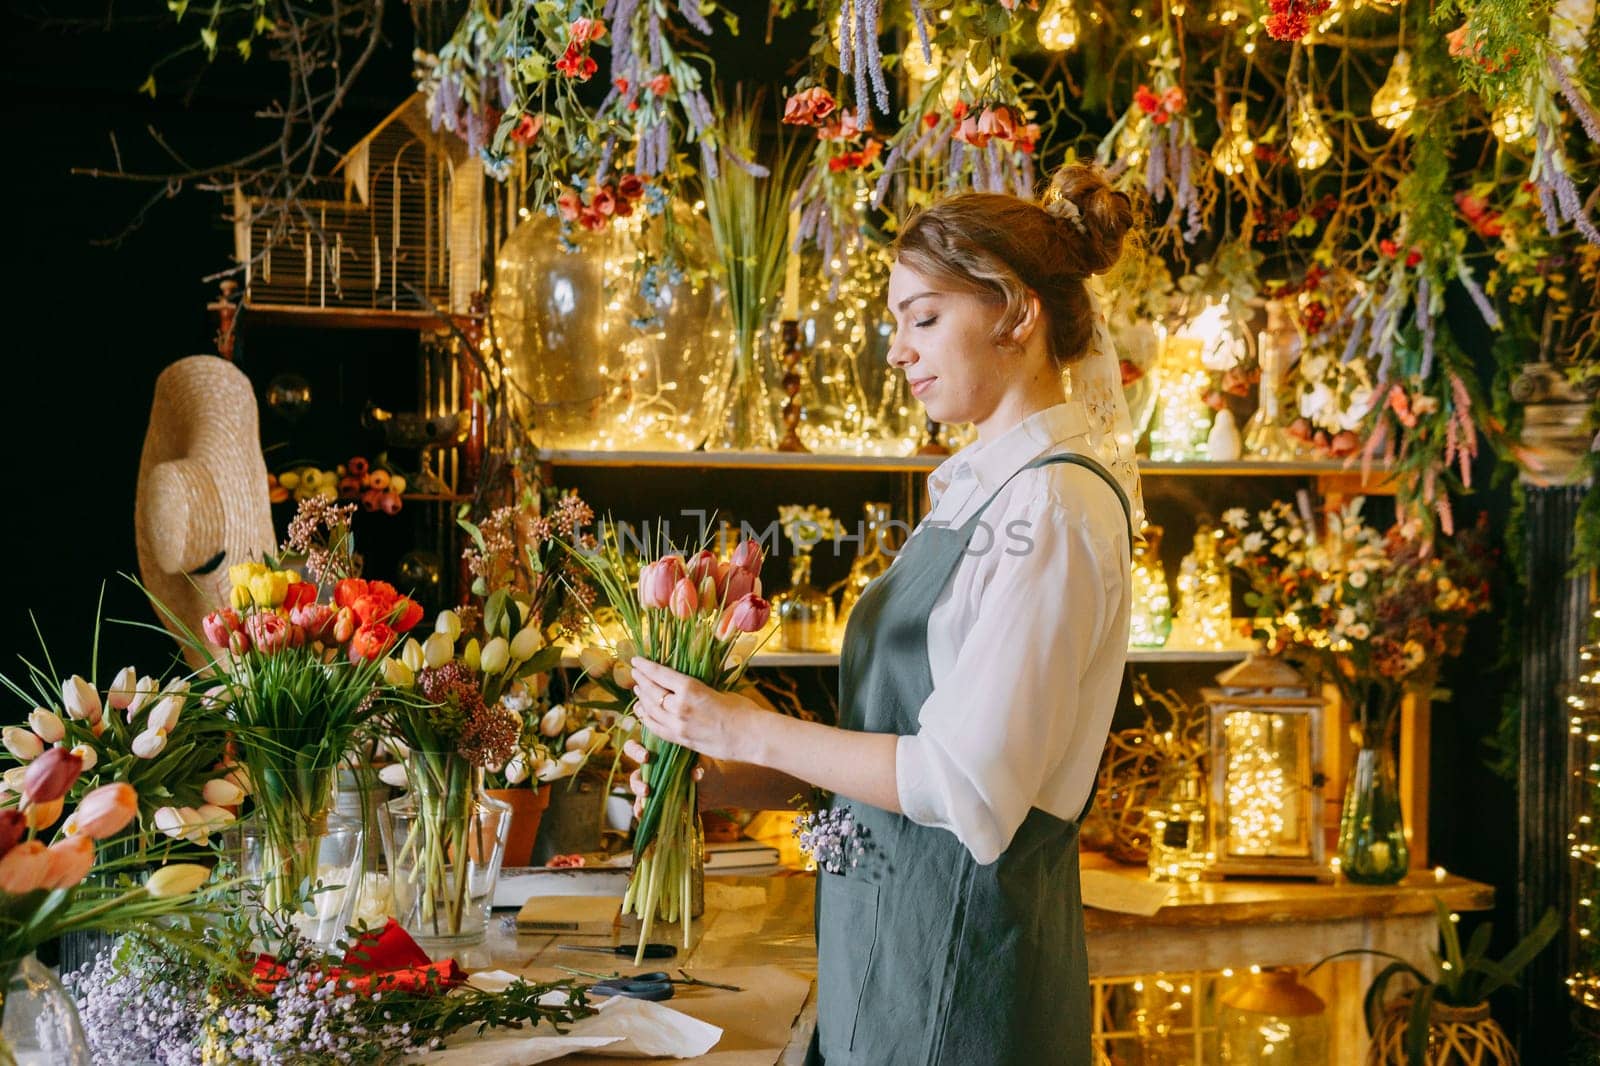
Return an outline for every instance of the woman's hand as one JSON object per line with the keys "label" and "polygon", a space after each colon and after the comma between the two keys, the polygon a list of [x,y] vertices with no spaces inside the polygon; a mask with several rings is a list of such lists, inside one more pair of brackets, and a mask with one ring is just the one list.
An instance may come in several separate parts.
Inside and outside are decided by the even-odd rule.
{"label": "woman's hand", "polygon": [[[642,816],[645,800],[649,793],[649,788],[644,779],[644,769],[653,756],[640,742],[631,739],[624,742],[623,756],[635,765],[628,779],[629,788],[634,796],[633,809],[636,818]],[[692,770],[692,777],[697,783],[705,777],[706,768],[703,762]]]}
{"label": "woman's hand", "polygon": [[756,732],[767,715],[752,701],[740,695],[717,691],[679,672],[642,658],[634,658],[631,663],[636,698],[635,713],[657,736],[714,759],[751,762]]}

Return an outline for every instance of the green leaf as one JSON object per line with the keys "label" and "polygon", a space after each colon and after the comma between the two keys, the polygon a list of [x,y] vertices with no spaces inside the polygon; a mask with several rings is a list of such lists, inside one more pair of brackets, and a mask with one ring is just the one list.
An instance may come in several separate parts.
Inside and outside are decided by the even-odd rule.
{"label": "green leaf", "polygon": [[1409,1011],[1403,1045],[1408,1066],[1427,1066],[1426,1055],[1429,1037],[1429,1018],[1436,987],[1430,984],[1418,989],[1412,1001]]}
{"label": "green leaf", "polygon": [[186,12],[188,5],[188,0],[167,0],[167,6],[169,11],[173,12],[177,20],[181,20]]}
{"label": "green leaf", "polygon": [[243,60],[247,61],[251,58],[252,46],[252,41],[248,38],[240,39],[236,44],[236,48]]}
{"label": "green leaf", "polygon": [[152,98],[155,98],[157,93],[155,76],[152,73],[139,87],[138,92],[146,94]]}
{"label": "green leaf", "polygon": [[217,49],[218,37],[217,31],[211,27],[205,27],[200,30],[200,38],[209,56],[214,57]]}
{"label": "green leaf", "polygon": [[275,28],[275,22],[269,17],[264,14],[258,16],[252,27],[252,34],[266,34],[272,32]]}

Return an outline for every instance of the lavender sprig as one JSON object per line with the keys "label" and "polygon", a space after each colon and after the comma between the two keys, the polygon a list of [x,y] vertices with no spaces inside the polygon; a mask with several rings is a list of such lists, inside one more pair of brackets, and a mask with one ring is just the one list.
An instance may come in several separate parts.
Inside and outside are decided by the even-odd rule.
{"label": "lavender sprig", "polygon": [[870,832],[865,826],[856,825],[851,808],[844,806],[804,814],[795,822],[794,833],[801,850],[810,856],[820,870],[833,874],[844,874],[848,869],[855,868],[868,849]]}
{"label": "lavender sprig", "polygon": [[1589,102],[1577,88],[1560,57],[1552,53],[1548,58],[1548,64],[1554,74],[1563,95],[1576,115],[1589,138],[1596,144],[1600,144],[1600,117]]}

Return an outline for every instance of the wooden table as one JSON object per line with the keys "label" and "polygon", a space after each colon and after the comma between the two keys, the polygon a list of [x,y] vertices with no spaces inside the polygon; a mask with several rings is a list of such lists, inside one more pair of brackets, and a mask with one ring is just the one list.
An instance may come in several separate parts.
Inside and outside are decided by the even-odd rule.
{"label": "wooden table", "polygon": [[[1244,969],[1257,965],[1309,965],[1338,951],[1361,947],[1387,951],[1423,965],[1436,945],[1434,897],[1456,912],[1491,908],[1493,888],[1457,877],[1415,872],[1399,885],[1385,887],[1282,881],[1231,881],[1174,886],[1168,903],[1149,918],[1090,909],[1086,914],[1091,976],[1100,979],[1178,971]],[[813,920],[814,880],[808,875],[762,878],[709,878],[706,916],[694,924],[691,948],[672,963],[694,971],[742,966],[777,965],[815,979],[816,965]],[[553,946],[572,937],[517,936],[497,919],[489,943],[461,958],[471,968],[494,966],[548,978],[556,965],[611,969],[610,960],[555,951]],[[1327,994],[1333,1063],[1360,1061],[1365,1041],[1360,995],[1381,961],[1370,959],[1346,966]],[[801,1064],[815,1021],[814,986],[778,1063]],[[718,900],[731,901],[741,892],[744,904],[761,894],[758,906],[723,907]],[[1122,867],[1117,873],[1137,880],[1143,871]]]}

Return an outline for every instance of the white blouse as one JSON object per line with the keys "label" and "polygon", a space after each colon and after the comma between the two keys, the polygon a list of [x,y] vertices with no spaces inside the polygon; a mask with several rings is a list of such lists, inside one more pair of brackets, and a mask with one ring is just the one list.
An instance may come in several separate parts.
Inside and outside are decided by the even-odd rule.
{"label": "white blouse", "polygon": [[991,443],[962,449],[929,475],[931,510],[912,535],[932,524],[959,526],[1000,489],[929,617],[927,645],[934,688],[921,709],[919,733],[898,739],[896,761],[898,797],[904,814],[914,822],[952,831],[980,864],[993,863],[1008,846],[1032,807],[1067,820],[1076,819],[1090,795],[1121,685],[1128,645],[1131,592],[1128,528],[1114,489],[1097,473],[1076,465],[1054,464],[1008,477],[1040,455],[1089,450],[1082,408],[1064,403],[1034,414]]}

